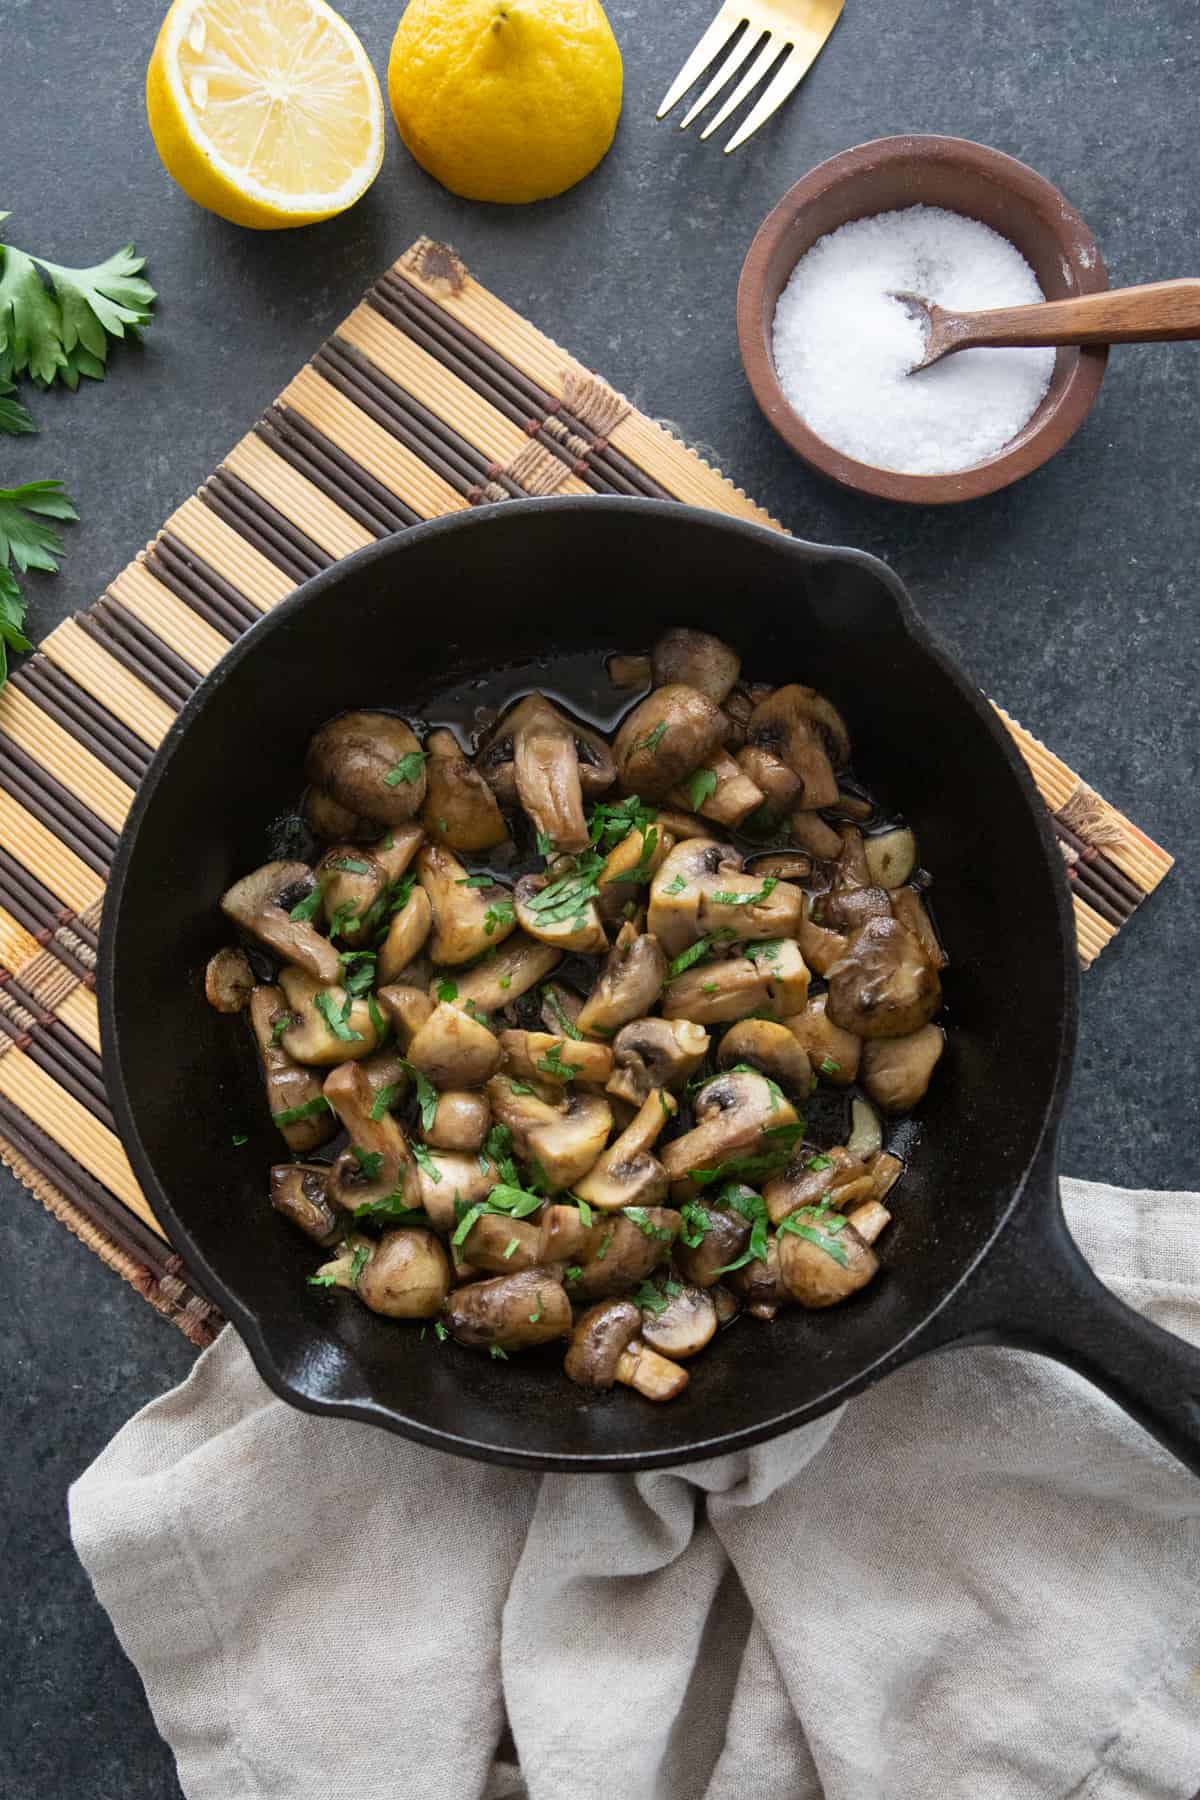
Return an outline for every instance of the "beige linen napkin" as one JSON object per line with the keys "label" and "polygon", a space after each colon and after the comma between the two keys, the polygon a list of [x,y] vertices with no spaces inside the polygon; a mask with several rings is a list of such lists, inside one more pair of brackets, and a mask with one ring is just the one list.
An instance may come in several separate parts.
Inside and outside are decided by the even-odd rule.
{"label": "beige linen napkin", "polygon": [[[1200,1783],[1200,1485],[1085,1381],[1038,1357],[988,1348],[951,1352],[900,1371],[837,1416],[754,1450],[676,1471],[635,1476],[538,1477],[452,1459],[361,1425],[312,1418],[283,1406],[260,1381],[238,1339],[227,1330],[183,1385],[135,1417],[70,1491],[73,1541],[146,1688],[189,1800],[593,1800],[1189,1800]],[[1070,1181],[1063,1192],[1073,1232],[1102,1277],[1157,1322],[1200,1342],[1200,1195],[1121,1191]],[[492,1759],[508,1714],[521,1772]]]}

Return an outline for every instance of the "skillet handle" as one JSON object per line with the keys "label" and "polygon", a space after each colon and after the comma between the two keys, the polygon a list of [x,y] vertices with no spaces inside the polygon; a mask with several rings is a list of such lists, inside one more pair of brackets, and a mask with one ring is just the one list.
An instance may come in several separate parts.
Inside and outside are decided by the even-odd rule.
{"label": "skillet handle", "polygon": [[1059,1197],[1056,1144],[1052,1141],[1039,1152],[1016,1214],[984,1261],[933,1322],[922,1350],[966,1343],[995,1343],[1045,1354],[1078,1371],[1108,1395],[1194,1474],[1200,1475],[1200,1349],[1146,1320],[1106,1288],[1083,1258],[1067,1228]]}

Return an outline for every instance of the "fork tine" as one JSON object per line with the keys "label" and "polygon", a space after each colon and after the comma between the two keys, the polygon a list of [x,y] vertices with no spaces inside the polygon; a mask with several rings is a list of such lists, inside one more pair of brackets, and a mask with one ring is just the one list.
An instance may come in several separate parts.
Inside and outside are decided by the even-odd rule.
{"label": "fork tine", "polygon": [[699,98],[689,109],[680,123],[680,130],[686,129],[697,116],[716,96],[742,65],[761,40],[761,29],[749,24],[745,33],[736,46],[722,62],[717,72]]}
{"label": "fork tine", "polygon": [[763,43],[762,49],[749,70],[701,133],[701,138],[706,140],[727,120],[730,115],[752,91],[773,66],[781,54],[782,47],[780,37],[769,32]]}
{"label": "fork tine", "polygon": [[811,68],[841,15],[842,8],[840,4],[832,16],[796,32],[796,39],[786,59],[725,147],[725,154],[731,153],[757,131],[788,98]]}
{"label": "fork tine", "polygon": [[673,108],[687,91],[704,73],[711,63],[733,36],[745,17],[744,10],[727,0],[698,42],[671,85],[658,110],[657,116],[660,120]]}

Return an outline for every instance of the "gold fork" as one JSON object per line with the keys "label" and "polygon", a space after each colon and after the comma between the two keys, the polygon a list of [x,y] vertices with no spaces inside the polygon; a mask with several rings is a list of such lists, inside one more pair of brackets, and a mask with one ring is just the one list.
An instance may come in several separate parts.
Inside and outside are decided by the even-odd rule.
{"label": "gold fork", "polygon": [[726,0],[683,66],[661,104],[657,116],[662,119],[694,85],[744,26],[745,30],[714,77],[680,121],[685,130],[757,50],[751,66],[700,134],[703,139],[710,137],[769,74],[770,81],[724,149],[728,155],[757,131],[792,93],[812,65],[841,15],[844,0]]}

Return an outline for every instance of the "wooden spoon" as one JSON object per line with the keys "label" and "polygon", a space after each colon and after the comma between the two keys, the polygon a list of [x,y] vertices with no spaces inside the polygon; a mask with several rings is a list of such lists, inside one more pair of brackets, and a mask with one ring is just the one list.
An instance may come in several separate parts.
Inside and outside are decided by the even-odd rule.
{"label": "wooden spoon", "polygon": [[889,296],[901,302],[926,331],[925,354],[908,373],[926,369],[952,353],[973,347],[1112,344],[1126,342],[1174,341],[1200,338],[1200,279],[1178,279],[1095,293],[1078,298],[975,312],[951,312],[912,292],[895,292]]}

